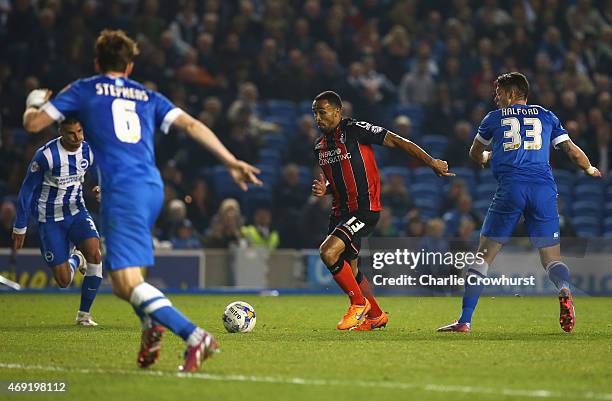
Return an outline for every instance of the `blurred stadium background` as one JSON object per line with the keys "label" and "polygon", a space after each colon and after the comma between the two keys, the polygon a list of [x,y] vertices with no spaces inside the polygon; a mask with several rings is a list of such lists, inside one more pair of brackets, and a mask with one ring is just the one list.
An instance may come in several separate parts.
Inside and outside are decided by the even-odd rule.
{"label": "blurred stadium background", "polygon": [[[526,74],[532,83],[529,101],[555,111],[572,136],[605,175],[604,180],[591,180],[575,170],[565,155],[554,151],[551,162],[558,185],[563,238],[580,238],[602,263],[580,279],[591,283],[586,292],[612,294],[604,275],[612,236],[611,126],[612,122],[612,0],[437,1],[409,0],[204,0],[200,1],[124,0],[103,1],[87,0],[0,0],[0,248],[0,272],[34,289],[53,285],[39,253],[35,221],[30,225],[26,245],[31,249],[20,253],[15,263],[9,262],[10,235],[15,214],[14,200],[34,150],[56,135],[56,128],[31,136],[22,129],[21,120],[26,94],[36,87],[47,87],[56,92],[72,80],[93,74],[93,41],[102,28],[119,28],[137,39],[142,50],[132,77],[161,92],[212,128],[235,155],[260,167],[265,186],[242,193],[210,155],[179,132],[157,136],[157,160],[165,182],[165,205],[154,230],[159,269],[151,269],[149,279],[164,287],[178,289],[227,287],[326,289],[329,280],[315,250],[326,233],[331,199],[310,197],[310,184],[318,172],[311,145],[318,134],[310,112],[312,98],[322,90],[335,90],[344,98],[346,115],[381,125],[420,144],[435,156],[446,159],[458,178],[451,180],[437,179],[427,167],[385,148],[375,148],[383,182],[382,199],[384,207],[375,237],[411,236],[427,241],[456,237],[461,249],[474,249],[480,227],[496,185],[489,169],[479,170],[466,156],[479,122],[493,108],[491,83],[500,72],[517,70]],[[520,239],[505,253],[528,272],[536,273],[537,257]],[[93,196],[88,196],[87,205],[95,214],[97,206]]]}

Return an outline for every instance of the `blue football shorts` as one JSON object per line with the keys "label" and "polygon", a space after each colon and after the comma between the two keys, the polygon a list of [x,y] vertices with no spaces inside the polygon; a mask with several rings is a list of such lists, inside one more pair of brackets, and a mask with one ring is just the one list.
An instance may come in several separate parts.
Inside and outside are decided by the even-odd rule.
{"label": "blue football shorts", "polygon": [[39,229],[40,247],[41,253],[45,260],[48,266],[52,267],[66,262],[69,258],[72,245],[77,245],[86,239],[99,237],[95,224],[88,211],[85,210],[73,215],[64,216],[64,220],[55,222],[39,222]]}
{"label": "blue football shorts", "polygon": [[526,229],[532,244],[539,249],[559,244],[560,236],[559,219],[557,205],[557,190],[554,182],[550,183],[537,182],[531,183],[516,181],[504,180],[499,185],[484,221],[481,234],[486,237],[501,243],[506,243],[511,235],[521,215],[524,216]]}
{"label": "blue football shorts", "polygon": [[153,226],[160,212],[164,198],[163,187],[162,183],[140,183],[136,185],[118,185],[114,188],[102,188],[102,197],[100,211],[100,227],[106,252],[105,259],[105,267],[111,271],[131,267],[145,267],[154,265],[153,242],[151,232]]}

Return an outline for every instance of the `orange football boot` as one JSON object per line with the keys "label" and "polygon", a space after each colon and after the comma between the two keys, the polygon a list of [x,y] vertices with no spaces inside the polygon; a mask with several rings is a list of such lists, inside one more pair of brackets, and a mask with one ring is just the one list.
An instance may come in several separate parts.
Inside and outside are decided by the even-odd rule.
{"label": "orange football boot", "polygon": [[388,317],[386,313],[382,312],[379,316],[371,318],[372,317],[367,316],[361,324],[355,327],[351,328],[351,330],[358,331],[370,331],[383,328],[387,325],[388,321]]}
{"label": "orange football boot", "polygon": [[346,313],[338,324],[337,327],[338,330],[347,330],[359,325],[360,321],[364,318],[371,308],[369,301],[365,299],[365,305],[351,305]]}

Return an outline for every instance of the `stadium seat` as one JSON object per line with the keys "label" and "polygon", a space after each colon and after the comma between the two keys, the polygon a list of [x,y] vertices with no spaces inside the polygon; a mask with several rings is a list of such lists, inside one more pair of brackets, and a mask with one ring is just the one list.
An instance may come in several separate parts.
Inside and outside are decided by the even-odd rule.
{"label": "stadium seat", "polygon": [[264,136],[264,142],[263,146],[266,148],[270,148],[282,151],[286,150],[287,139],[283,135],[279,134],[272,133]]}
{"label": "stadium seat", "polygon": [[421,214],[425,220],[436,217],[439,217],[440,197],[436,196],[414,196],[414,202],[415,206],[419,209]]}
{"label": "stadium seat", "polygon": [[406,105],[397,105],[394,111],[394,117],[401,115],[407,116],[411,119],[413,124],[416,122],[421,123],[423,116],[423,111],[421,107],[413,105],[412,106]]}
{"label": "stadium seat", "polygon": [[577,217],[582,216],[591,216],[596,218],[600,218],[602,214],[601,204],[597,202],[588,200],[580,200],[582,201],[577,201],[572,204],[572,211],[573,216]]}
{"label": "stadium seat", "polygon": [[591,177],[580,171],[575,174],[575,182],[574,180],[575,185],[590,185],[599,187],[603,189],[604,188],[606,183],[605,179],[600,178],[596,177]]}
{"label": "stadium seat", "polygon": [[610,217],[606,217],[603,222],[603,226],[604,232],[612,232],[612,216]]}
{"label": "stadium seat", "polygon": [[312,169],[309,168],[305,166],[298,166],[299,172],[299,177],[300,185],[305,187],[309,189],[313,181],[313,174]]}
{"label": "stadium seat", "polygon": [[557,183],[557,188],[559,195],[563,197],[564,198],[568,197],[571,198],[573,197],[573,186],[564,182],[559,182],[561,183]]}
{"label": "stadium seat", "polygon": [[249,190],[245,192],[241,202],[241,208],[246,216],[250,219],[257,208],[262,207],[273,208],[273,186],[265,182],[263,186],[249,186]]}
{"label": "stadium seat", "polygon": [[409,188],[411,180],[411,170],[405,167],[398,167],[393,166],[389,167],[381,168],[382,175],[385,180],[391,175],[398,175],[402,176],[405,185]]}
{"label": "stadium seat", "polygon": [[297,111],[300,116],[306,114],[312,115],[312,101],[308,100],[306,100],[299,103],[298,103],[297,107]]}
{"label": "stadium seat", "polygon": [[477,211],[484,216],[486,214],[491,203],[491,199],[478,199],[480,200],[476,200],[473,204],[473,209]]}
{"label": "stadium seat", "polygon": [[281,131],[269,134],[267,135],[278,135],[288,137],[295,135],[297,120],[295,116],[290,116],[282,114],[272,114],[265,117],[264,120],[271,123],[275,123],[280,126]]}
{"label": "stadium seat", "polygon": [[574,187],[574,196],[576,200],[588,200],[598,202],[602,202],[604,194],[603,187],[601,183],[595,182],[587,182],[585,183],[579,184]]}
{"label": "stadium seat", "polygon": [[478,177],[479,183],[495,183],[497,182],[493,175],[492,170],[489,168],[484,168],[486,169],[481,169],[478,174]]}
{"label": "stadium seat", "polygon": [[260,179],[266,183],[270,183],[273,187],[277,183],[280,177],[280,171],[281,173],[280,165],[261,163],[261,162],[254,165],[262,171],[259,175]]}
{"label": "stadium seat", "polygon": [[578,237],[587,238],[592,238],[598,236],[600,233],[600,221],[598,218],[590,216],[577,216],[579,217],[574,217],[571,221],[576,231]]}
{"label": "stadium seat", "polygon": [[450,168],[450,171],[456,174],[456,179],[458,178],[464,180],[469,191],[473,197],[476,191],[476,175],[473,169],[464,167],[458,167],[456,168]]}
{"label": "stadium seat", "polygon": [[497,189],[497,184],[493,183],[482,183],[477,185],[476,190],[476,199],[479,200],[486,200],[490,202]]}
{"label": "stadium seat", "polygon": [[399,232],[403,231],[404,227],[405,227],[406,223],[402,217],[391,217],[392,225],[395,229],[398,233]]}
{"label": "stadium seat", "polygon": [[433,172],[431,168],[427,167],[419,167],[412,170],[412,175],[415,183],[429,183],[433,181],[438,181],[438,177]]}
{"label": "stadium seat", "polygon": [[561,184],[572,185],[574,181],[575,177],[574,173],[568,170],[556,169],[557,170],[553,170],[553,175],[558,185]]}
{"label": "stadium seat", "polygon": [[274,148],[263,148],[259,150],[259,159],[260,163],[266,164],[270,164],[279,165],[281,161],[281,154],[278,149]]}
{"label": "stadium seat", "polygon": [[432,185],[429,183],[416,183],[411,185],[410,190],[413,197],[433,197],[440,198],[442,189],[441,186]]}
{"label": "stadium seat", "polygon": [[415,135],[421,135],[422,127],[424,116],[423,110],[418,106],[406,106],[398,105],[395,109],[392,117],[394,118],[401,115],[404,115],[410,118],[412,124],[412,128]]}
{"label": "stadium seat", "polygon": [[448,138],[444,136],[438,135],[424,135],[421,139],[422,146],[434,157],[438,158],[442,158],[445,152],[448,145]]}
{"label": "stadium seat", "polygon": [[234,198],[238,200],[241,200],[244,193],[233,180],[225,166],[214,166],[211,170],[211,180],[215,196],[218,201],[226,198]]}
{"label": "stadium seat", "polygon": [[576,229],[577,236],[581,238],[595,238],[599,236],[600,235],[600,231],[598,227],[594,227],[588,226],[589,227],[584,227]]}
{"label": "stadium seat", "polygon": [[[605,215],[608,217],[612,217],[612,200],[605,203],[604,207]],[[609,199],[608,197],[607,199]]]}
{"label": "stadium seat", "polygon": [[295,103],[291,101],[285,100],[269,100],[266,105],[266,116],[284,116],[292,118],[295,118],[297,113],[297,108]]}

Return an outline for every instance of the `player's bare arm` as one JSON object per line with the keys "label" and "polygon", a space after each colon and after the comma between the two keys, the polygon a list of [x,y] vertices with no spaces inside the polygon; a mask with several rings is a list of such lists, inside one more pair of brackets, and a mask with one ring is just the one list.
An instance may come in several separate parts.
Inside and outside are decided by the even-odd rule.
{"label": "player's bare arm", "polygon": [[262,181],[257,178],[256,174],[260,173],[259,169],[243,161],[236,159],[232,153],[223,145],[213,131],[201,122],[186,113],[182,113],[174,120],[173,125],[182,129],[191,137],[215,155],[228,169],[235,182],[245,191],[248,189],[247,183],[252,183],[258,185],[262,185]]}
{"label": "player's bare arm", "polygon": [[563,150],[568,156],[572,162],[583,170],[584,170],[586,174],[595,177],[601,177],[601,173],[596,167],[592,166],[588,158],[584,152],[580,147],[573,143],[574,142],[570,139],[562,142],[557,145],[559,149]]}
{"label": "player's bare arm", "polygon": [[26,100],[26,109],[23,115],[23,125],[25,130],[30,133],[35,133],[40,131],[52,124],[54,121],[46,112],[40,109],[43,104],[48,101],[52,94],[52,91],[45,89],[36,89],[31,91]]}
{"label": "player's bare arm", "polygon": [[436,175],[441,176],[455,176],[455,174],[448,171],[448,164],[446,161],[434,158],[415,143],[389,131],[386,135],[383,144],[384,146],[392,148],[399,148],[411,156],[420,160],[428,166],[432,168]]}
{"label": "player's bare arm", "polygon": [[486,150],[486,145],[476,139],[474,139],[473,143],[470,149],[469,154],[470,158],[480,165],[483,169],[490,160],[492,156],[492,152]]}
{"label": "player's bare arm", "polygon": [[13,232],[11,236],[11,237],[13,241],[13,248],[14,250],[18,250],[22,248],[23,247],[26,236],[25,232],[22,234],[18,234]]}

